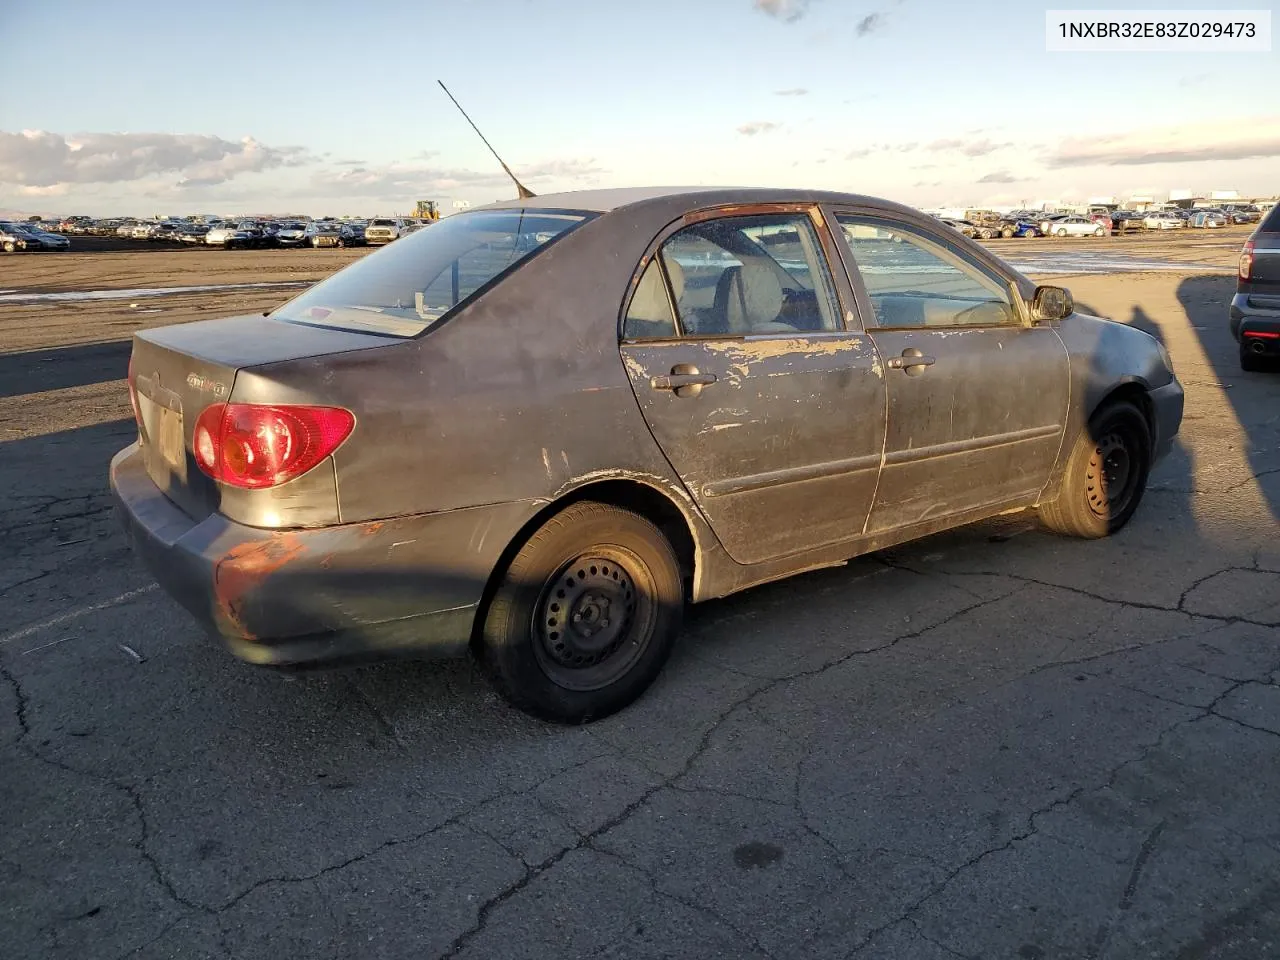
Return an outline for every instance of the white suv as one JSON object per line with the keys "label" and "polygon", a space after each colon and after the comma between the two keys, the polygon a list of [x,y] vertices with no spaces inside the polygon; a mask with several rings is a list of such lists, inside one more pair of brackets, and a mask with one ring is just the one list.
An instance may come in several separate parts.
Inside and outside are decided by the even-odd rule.
{"label": "white suv", "polygon": [[399,238],[406,229],[409,221],[402,218],[376,218],[370,220],[365,232],[366,243],[373,245],[389,243]]}

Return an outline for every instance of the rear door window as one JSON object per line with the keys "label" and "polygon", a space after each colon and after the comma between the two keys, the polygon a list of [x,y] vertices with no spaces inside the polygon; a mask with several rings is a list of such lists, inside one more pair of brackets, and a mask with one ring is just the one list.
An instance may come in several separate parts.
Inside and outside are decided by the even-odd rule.
{"label": "rear door window", "polygon": [[672,235],[662,246],[660,257],[670,289],[681,331],[686,336],[736,336],[787,335],[840,330],[840,313],[825,255],[812,220],[804,212],[718,218],[695,223]]}

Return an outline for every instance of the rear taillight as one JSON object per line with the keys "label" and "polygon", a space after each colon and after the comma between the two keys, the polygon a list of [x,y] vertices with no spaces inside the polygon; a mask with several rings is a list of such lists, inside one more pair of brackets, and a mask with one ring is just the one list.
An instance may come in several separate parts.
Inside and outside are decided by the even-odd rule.
{"label": "rear taillight", "polygon": [[136,391],[136,384],[134,370],[134,357],[131,352],[127,370],[127,386],[130,400],[135,420],[140,430],[142,429],[142,421]]}
{"label": "rear taillight", "polygon": [[1249,281],[1251,276],[1251,269],[1253,264],[1255,244],[1253,240],[1247,240],[1242,248],[1239,259],[1238,269],[1238,273],[1240,280]]}
{"label": "rear taillight", "polygon": [[349,436],[355,425],[354,415],[342,408],[310,406],[219,403],[206,408],[197,419],[193,436],[194,458],[202,470],[217,481],[241,488],[256,489],[275,486],[306,473],[335,451]]}

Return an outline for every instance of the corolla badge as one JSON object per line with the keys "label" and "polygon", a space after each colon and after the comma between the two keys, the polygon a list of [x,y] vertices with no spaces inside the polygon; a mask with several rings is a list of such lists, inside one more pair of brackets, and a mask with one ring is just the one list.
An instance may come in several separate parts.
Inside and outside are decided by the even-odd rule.
{"label": "corolla badge", "polygon": [[228,387],[223,383],[191,372],[186,379],[187,385],[193,389],[205,392],[211,392],[216,397],[220,398],[226,395]]}

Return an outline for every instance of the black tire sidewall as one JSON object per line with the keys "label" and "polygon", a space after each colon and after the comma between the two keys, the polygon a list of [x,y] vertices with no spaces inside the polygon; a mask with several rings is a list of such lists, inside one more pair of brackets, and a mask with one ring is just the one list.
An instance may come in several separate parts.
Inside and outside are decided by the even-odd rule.
{"label": "black tire sidewall", "polygon": [[[1143,498],[1152,465],[1152,440],[1150,426],[1140,410],[1129,402],[1115,402],[1107,405],[1093,416],[1072,458],[1067,494],[1076,499],[1075,508],[1085,524],[1093,528],[1097,535],[1105,535],[1116,532],[1129,522]],[[1134,492],[1129,501],[1119,513],[1104,519],[1095,514],[1088,502],[1087,469],[1098,440],[1119,425],[1137,444],[1137,449],[1128,451],[1137,462],[1135,467],[1139,471]]]}
{"label": "black tire sidewall", "polygon": [[[489,605],[482,629],[482,660],[504,696],[522,710],[549,721],[576,723],[603,718],[632,703],[656,678],[668,658],[683,618],[684,592],[678,561],[667,539],[646,519],[623,509],[594,503],[575,504],[547,522],[517,553]],[[546,583],[571,559],[600,546],[617,546],[634,554],[645,566],[653,582],[654,624],[647,646],[627,672],[603,688],[589,691],[568,690],[551,679],[539,664],[531,628],[535,609]]]}

